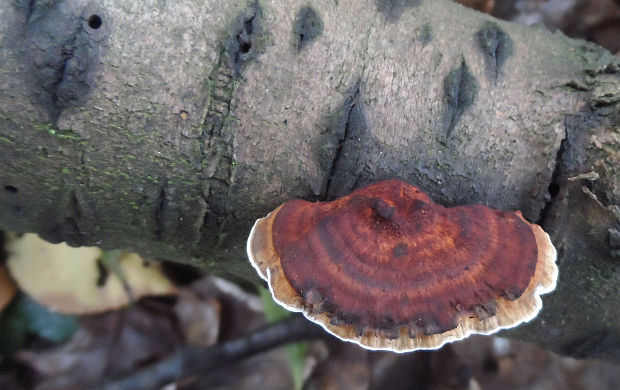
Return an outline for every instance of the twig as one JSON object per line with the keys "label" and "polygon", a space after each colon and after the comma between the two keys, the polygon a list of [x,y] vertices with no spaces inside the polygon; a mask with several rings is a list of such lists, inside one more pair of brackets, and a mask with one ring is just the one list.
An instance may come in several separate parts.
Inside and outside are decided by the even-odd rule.
{"label": "twig", "polygon": [[219,366],[237,361],[244,358],[287,343],[318,338],[326,337],[327,333],[318,326],[299,315],[294,315],[283,320],[267,326],[241,338],[225,342],[209,347],[184,347],[169,358],[123,376],[111,379],[92,388],[99,390],[120,390],[147,389],[156,388],[179,379],[184,376],[195,372],[208,370]]}
{"label": "twig", "polygon": [[587,180],[592,181],[596,181],[599,177],[598,173],[594,172],[595,171],[590,171],[590,172],[570,177],[567,178],[568,181]]}

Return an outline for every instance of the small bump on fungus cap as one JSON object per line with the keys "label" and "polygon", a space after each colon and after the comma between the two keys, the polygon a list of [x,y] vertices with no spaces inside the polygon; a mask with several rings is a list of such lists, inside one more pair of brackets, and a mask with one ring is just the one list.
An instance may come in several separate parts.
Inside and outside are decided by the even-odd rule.
{"label": "small bump on fungus cap", "polygon": [[265,217],[258,220],[251,231],[247,246],[249,259],[257,271],[268,283],[275,300],[287,309],[303,313],[306,317],[341,339],[354,342],[366,348],[400,352],[438,348],[448,342],[462,339],[474,333],[487,334],[516,326],[535,317],[543,305],[539,295],[554,290],[557,277],[556,252],[547,234],[537,225],[528,223],[519,212],[494,210],[479,204],[447,208],[436,204],[416,187],[399,180],[390,180],[371,185],[331,202],[318,203],[296,200],[285,203]]}

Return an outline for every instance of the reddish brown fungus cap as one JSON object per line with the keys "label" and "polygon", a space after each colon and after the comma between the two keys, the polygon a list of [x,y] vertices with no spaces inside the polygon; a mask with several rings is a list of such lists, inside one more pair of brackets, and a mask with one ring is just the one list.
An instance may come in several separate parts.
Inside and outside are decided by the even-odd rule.
{"label": "reddish brown fungus cap", "polygon": [[371,349],[383,349],[402,352],[420,349],[433,349],[475,333],[488,334],[532,320],[543,306],[539,295],[554,290],[557,277],[556,252],[547,234],[537,225],[528,223],[519,212],[501,211],[478,205],[446,208],[436,204],[416,187],[399,180],[390,180],[371,185],[332,202],[318,203],[296,200],[286,203],[255,223],[247,244],[249,260],[267,282],[276,300],[287,309],[300,312],[341,339],[354,342]]}

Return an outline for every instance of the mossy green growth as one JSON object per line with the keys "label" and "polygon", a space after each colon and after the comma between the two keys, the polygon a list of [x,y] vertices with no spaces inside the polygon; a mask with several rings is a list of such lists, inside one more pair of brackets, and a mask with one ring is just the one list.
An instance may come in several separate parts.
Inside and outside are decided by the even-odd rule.
{"label": "mossy green growth", "polygon": [[49,122],[48,122],[40,124],[38,123],[33,124],[32,126],[35,130],[47,132],[51,134],[55,134],[57,130],[56,129],[53,123]]}
{"label": "mossy green growth", "polygon": [[57,133],[58,138],[72,141],[76,141],[81,139],[82,137],[78,134],[71,132],[63,132],[61,133]]}
{"label": "mossy green growth", "polygon": [[606,277],[601,269],[590,264],[589,268],[590,274],[586,278],[591,284],[595,290],[599,290],[607,283],[609,278]]}

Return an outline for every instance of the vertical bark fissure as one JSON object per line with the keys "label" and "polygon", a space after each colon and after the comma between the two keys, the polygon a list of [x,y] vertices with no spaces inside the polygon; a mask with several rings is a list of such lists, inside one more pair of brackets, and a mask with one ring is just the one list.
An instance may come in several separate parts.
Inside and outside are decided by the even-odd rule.
{"label": "vertical bark fissure", "polygon": [[473,103],[476,98],[477,90],[477,84],[475,78],[470,72],[464,58],[463,58],[458,67],[452,70],[444,79],[444,95],[445,107],[444,116],[445,140],[449,139],[463,114]]}
{"label": "vertical bark fissure", "polygon": [[155,219],[156,225],[155,230],[155,234],[158,240],[162,241],[166,232],[165,231],[165,222],[164,220],[168,201],[166,192],[167,182],[165,181],[160,184],[159,193],[155,205]]}
{"label": "vertical bark fissure", "polygon": [[226,205],[230,190],[233,162],[233,137],[229,125],[231,104],[236,83],[235,71],[230,64],[231,59],[227,53],[226,48],[221,48],[216,64],[208,77],[209,95],[209,102],[206,114],[203,121],[203,128],[200,141],[201,159],[201,193],[206,206],[206,211],[198,228],[200,233],[198,243],[205,234],[205,229],[217,226],[222,230],[226,216]]}
{"label": "vertical bark fissure", "polygon": [[553,171],[547,189],[549,196],[539,214],[537,222],[541,226],[545,227],[550,210],[552,209],[558,194],[560,192],[561,188],[560,178],[562,173],[562,167],[564,159],[564,154],[568,146],[568,128],[567,117],[565,114],[563,122],[564,132],[561,140],[560,145],[556,153]]}
{"label": "vertical bark fissure", "polygon": [[26,20],[28,21],[34,12],[36,8],[36,1],[38,0],[30,0],[28,4],[28,10]]}
{"label": "vertical bark fissure", "polygon": [[[347,111],[342,115],[338,115],[335,123],[330,124],[331,130],[337,138],[337,143],[326,172],[327,178],[324,191],[319,197],[322,202],[334,196],[342,195],[341,192],[348,192],[357,186],[358,178],[357,172],[353,172],[354,177],[348,180],[339,177],[343,170],[347,170],[352,165],[357,166],[360,162],[360,154],[365,152],[360,141],[357,146],[351,144],[351,142],[359,141],[366,136],[368,125],[365,115],[362,98],[364,82],[366,75],[370,37],[374,27],[371,24],[365,32],[363,47],[361,51],[363,55],[360,76],[350,91],[341,108]],[[355,150],[355,164],[347,163],[347,159],[352,159],[350,150]]]}
{"label": "vertical bark fissure", "polygon": [[60,56],[62,61],[56,73],[56,77],[51,86],[51,97],[52,103],[56,109],[54,122],[55,124],[61,113],[61,99],[59,95],[59,88],[65,77],[66,70],[68,62],[73,58],[73,54],[75,50],[75,45],[76,37],[74,36],[68,40],[62,45],[61,54]]}
{"label": "vertical bark fissure", "polygon": [[336,169],[343,158],[347,158],[343,151],[343,147],[349,138],[351,131],[351,115],[355,107],[359,102],[358,96],[360,92],[359,81],[354,92],[350,98],[351,103],[347,106],[346,120],[344,126],[344,130],[342,134],[338,139],[338,143],[327,174],[328,177],[324,195],[322,200],[326,200],[331,192],[332,180],[334,177]]}

